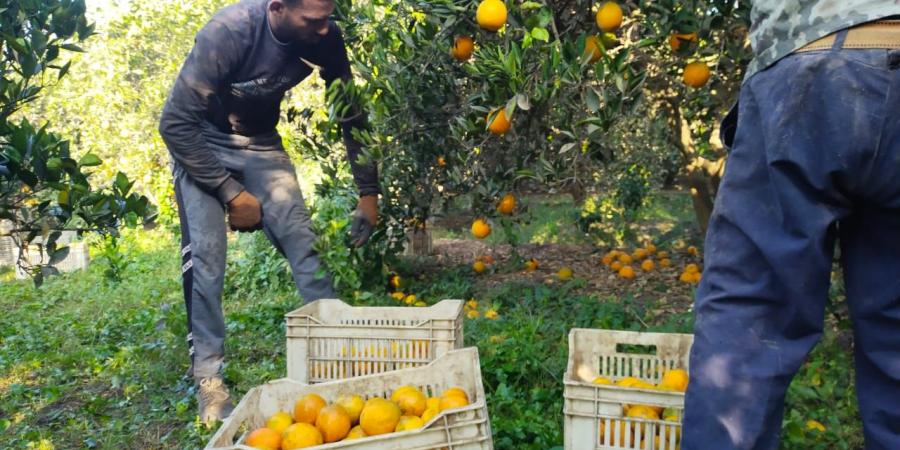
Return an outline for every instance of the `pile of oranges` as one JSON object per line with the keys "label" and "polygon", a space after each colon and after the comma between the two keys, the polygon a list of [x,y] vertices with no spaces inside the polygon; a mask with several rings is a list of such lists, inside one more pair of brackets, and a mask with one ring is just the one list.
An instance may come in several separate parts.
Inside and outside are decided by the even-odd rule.
{"label": "pile of oranges", "polygon": [[463,388],[452,387],[444,391],[440,397],[427,397],[418,387],[406,385],[395,389],[390,398],[372,397],[367,400],[356,394],[341,394],[330,403],[315,393],[305,395],[296,401],[292,412],[278,412],[268,418],[265,427],[254,429],[246,438],[243,444],[259,450],[288,450],[313,447],[324,444],[419,429],[444,411],[464,407],[470,404],[469,396]]}
{"label": "pile of oranges", "polygon": [[[658,251],[654,244],[650,243],[643,247],[635,249],[630,253],[626,251],[615,249],[608,252],[602,257],[601,262],[621,278],[627,280],[632,280],[636,278],[638,273],[634,266],[638,267],[641,271],[647,273],[671,267],[672,263],[668,251]],[[701,278],[701,271],[697,264],[691,263],[686,265],[679,279],[683,282],[691,284],[698,284]],[[691,246],[685,251],[691,256],[696,257],[699,253],[696,247]]]}
{"label": "pile of oranges", "polygon": [[[641,436],[642,440],[638,448],[650,448],[649,439],[649,425],[645,423],[631,420],[601,419],[599,423],[600,442],[607,443],[632,449],[632,442],[637,436]],[[675,369],[665,372],[659,384],[656,385],[634,377],[626,377],[614,382],[605,377],[598,377],[593,380],[593,384],[606,385],[612,385],[623,388],[668,391],[685,392],[689,382],[688,373],[682,369]],[[622,413],[624,417],[632,419],[653,420],[662,420],[666,422],[681,423],[681,411],[674,409],[648,405],[637,405],[625,404],[622,408]],[[654,448],[661,448],[661,439],[668,442],[672,439],[679,441],[681,434],[681,425],[657,426],[659,434],[652,436],[655,442]],[[676,444],[674,448],[679,449],[680,445]]]}

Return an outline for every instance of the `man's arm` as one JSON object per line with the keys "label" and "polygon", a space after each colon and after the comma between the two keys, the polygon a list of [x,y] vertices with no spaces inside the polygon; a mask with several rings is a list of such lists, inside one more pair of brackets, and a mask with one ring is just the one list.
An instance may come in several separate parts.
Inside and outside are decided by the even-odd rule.
{"label": "man's arm", "polygon": [[183,65],[163,110],[159,125],[159,132],[176,162],[205,190],[217,196],[224,205],[230,202],[244,190],[243,185],[232,177],[208,147],[201,133],[201,125],[210,110],[219,107],[216,92],[226,87],[228,77],[239,61],[240,52],[235,44],[233,35],[223,23],[212,20],[196,36],[194,47]]}

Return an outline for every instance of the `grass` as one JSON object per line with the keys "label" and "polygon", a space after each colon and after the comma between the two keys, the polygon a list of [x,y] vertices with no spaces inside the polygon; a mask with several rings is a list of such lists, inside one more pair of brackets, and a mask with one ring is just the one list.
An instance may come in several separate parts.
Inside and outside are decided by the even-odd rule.
{"label": "grass", "polygon": [[[121,282],[111,284],[104,276],[106,262],[98,259],[85,271],[52,278],[40,289],[25,281],[0,282],[0,428],[5,448],[43,449],[95,448],[176,449],[202,448],[213,432],[197,423],[192,381],[185,376],[188,363],[176,236],[161,230],[126,233],[120,251],[125,255]],[[565,369],[567,330],[576,327],[689,332],[693,323],[689,311],[660,314],[652,303],[582,293],[586,279],[551,285],[513,282],[480,292],[469,267],[447,267],[412,276],[413,265],[397,268],[408,284],[403,288],[431,304],[443,298],[477,299],[480,313],[492,307],[500,314],[496,320],[474,319],[466,321],[466,345],[479,347],[496,448],[532,450],[562,448],[562,374]],[[300,302],[281,263],[258,251],[255,240],[231,240],[225,302],[228,331],[229,364],[224,371],[237,397],[255,386],[285,374],[283,314]],[[783,449],[835,448],[850,449],[863,447],[853,386],[852,360],[844,329],[832,328],[801,370],[790,388],[785,415]],[[576,209],[547,202],[532,211],[561,209],[551,214],[534,214],[535,221],[522,236],[528,242],[559,220]],[[357,296],[366,304],[394,304],[385,293],[377,290]],[[823,434],[806,429],[806,420],[820,420],[827,429]],[[651,218],[670,214],[662,203]],[[840,292],[834,295],[840,307]]]}

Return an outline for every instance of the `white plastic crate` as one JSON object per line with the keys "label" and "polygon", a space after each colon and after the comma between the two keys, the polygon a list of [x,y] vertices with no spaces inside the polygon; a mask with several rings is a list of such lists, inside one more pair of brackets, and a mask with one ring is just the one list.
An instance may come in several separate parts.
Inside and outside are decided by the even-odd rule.
{"label": "white plastic crate", "polygon": [[449,351],[463,347],[464,302],[460,300],[444,300],[430,307],[354,307],[334,298],[312,302],[286,315],[286,338],[287,378],[306,383],[317,383],[424,365]]}
{"label": "white plastic crate", "polygon": [[[564,380],[564,435],[566,450],[614,450],[618,449],[671,450],[678,448],[685,394],[678,392],[619,387],[612,385],[598,385],[591,382],[598,376],[604,376],[614,382],[626,377],[634,377],[656,385],[667,369],[679,368],[689,370],[689,355],[694,336],[688,334],[654,333],[584,329],[571,329],[569,336],[569,358]],[[679,421],[649,420],[625,417],[623,410],[624,405],[646,405],[677,410]]]}
{"label": "white plastic crate", "polygon": [[341,394],[350,393],[359,395],[366,399],[377,396],[388,399],[394,390],[403,385],[415,385],[428,396],[437,396],[450,387],[459,387],[465,390],[471,402],[465,407],[444,411],[430,420],[420,429],[310,447],[319,450],[343,449],[350,450],[492,450],[491,429],[480,369],[478,353],[476,347],[451,351],[425,366],[354,378],[309,385],[286,379],[274,381],[251,389],[243,398],[206,446],[206,450],[253,450],[242,444],[247,434],[257,428],[264,426],[268,417],[279,411],[292,411],[295,401],[306,394],[316,393],[330,403]]}
{"label": "white plastic crate", "polygon": [[[87,268],[90,262],[89,246],[82,242],[68,243],[69,251],[68,255],[63,259],[52,266],[61,272],[70,272]],[[32,245],[24,256],[30,264],[35,265],[49,262],[50,257],[45,250],[43,253],[37,245]],[[20,279],[30,278],[29,274],[16,265],[16,277]],[[11,258],[13,265],[18,260],[20,251],[17,247],[12,247],[13,254]]]}

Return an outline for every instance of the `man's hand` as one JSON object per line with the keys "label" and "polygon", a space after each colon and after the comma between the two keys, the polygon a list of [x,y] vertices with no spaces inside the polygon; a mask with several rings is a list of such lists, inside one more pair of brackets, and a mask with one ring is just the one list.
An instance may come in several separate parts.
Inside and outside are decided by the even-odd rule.
{"label": "man's hand", "polygon": [[260,228],[262,213],[260,204],[256,197],[244,190],[228,203],[228,221],[232,230],[241,231],[251,231]]}
{"label": "man's hand", "polygon": [[378,219],[377,204],[377,196],[373,195],[369,195],[360,197],[353,219],[351,226],[351,237],[354,245],[358,247],[367,242],[373,231]]}

